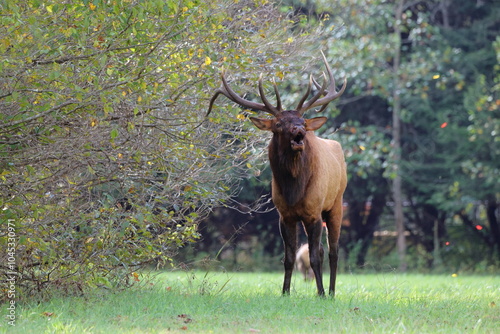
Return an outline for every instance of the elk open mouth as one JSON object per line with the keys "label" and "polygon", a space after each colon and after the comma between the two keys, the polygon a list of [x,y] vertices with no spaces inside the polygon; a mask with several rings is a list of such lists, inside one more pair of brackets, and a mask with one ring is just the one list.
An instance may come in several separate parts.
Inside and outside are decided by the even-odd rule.
{"label": "elk open mouth", "polygon": [[291,141],[291,146],[292,150],[298,151],[302,151],[304,148],[304,144],[303,140],[305,136],[304,134],[299,132]]}

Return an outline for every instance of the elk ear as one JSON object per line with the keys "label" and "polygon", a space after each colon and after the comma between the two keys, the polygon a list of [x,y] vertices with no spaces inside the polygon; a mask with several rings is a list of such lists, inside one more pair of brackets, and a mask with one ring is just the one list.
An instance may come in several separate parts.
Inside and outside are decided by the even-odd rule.
{"label": "elk ear", "polygon": [[260,129],[261,130],[268,131],[272,130],[273,119],[268,119],[260,118],[250,117],[250,119],[256,127]]}
{"label": "elk ear", "polygon": [[318,129],[323,125],[324,125],[327,120],[327,117],[315,117],[317,118],[307,119],[305,120],[306,124],[306,131],[313,131]]}

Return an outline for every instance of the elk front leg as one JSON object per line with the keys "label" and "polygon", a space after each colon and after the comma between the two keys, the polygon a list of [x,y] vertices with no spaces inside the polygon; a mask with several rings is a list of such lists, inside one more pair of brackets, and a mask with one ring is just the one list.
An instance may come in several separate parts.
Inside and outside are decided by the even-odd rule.
{"label": "elk front leg", "polygon": [[296,257],[297,245],[297,222],[285,222],[280,216],[280,230],[284,245],[285,250],[284,265],[285,272],[284,279],[282,294],[285,295],[290,295],[290,287],[292,274]]}
{"label": "elk front leg", "polygon": [[317,287],[318,295],[323,296],[325,295],[322,278],[322,264],[324,255],[324,251],[321,242],[322,228],[323,228],[321,219],[317,219],[313,224],[304,225],[308,236],[309,251],[310,259],[310,264],[315,276],[316,283]]}

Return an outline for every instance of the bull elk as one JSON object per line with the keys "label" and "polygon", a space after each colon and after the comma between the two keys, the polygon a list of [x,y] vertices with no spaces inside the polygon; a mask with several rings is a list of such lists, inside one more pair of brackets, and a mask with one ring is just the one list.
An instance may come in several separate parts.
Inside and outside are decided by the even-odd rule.
{"label": "bull elk", "polygon": [[[272,199],[279,212],[280,230],[285,249],[284,266],[285,272],[282,293],[288,295],[290,291],[291,278],[297,251],[297,223],[301,222],[307,235],[310,254],[310,262],[315,278],[318,294],[323,297],[325,293],[322,278],[322,261],[324,254],[321,244],[322,224],[326,222],[327,236],[329,253],[330,279],[329,294],[334,297],[338,256],[338,246],[342,216],[342,198],[347,182],[345,161],[341,146],[337,141],[317,138],[313,131],[317,130],[327,121],[327,117],[303,118],[304,113],[311,108],[321,107],[319,111],[324,110],[329,103],[340,96],[346,88],[346,79],[340,91],[336,91],[336,86],[332,71],[323,53],[322,54],[328,77],[323,73],[324,81],[321,86],[310,76],[307,90],[294,110],[284,110],[277,87],[273,80],[274,91],[276,96],[276,107],[265,97],[261,75],[258,83],[259,93],[262,103],[253,102],[238,95],[228,84],[223,69],[221,74],[222,86],[216,90],[210,101],[208,115],[211,111],[216,98],[221,94],[243,107],[268,113],[275,117],[271,119],[250,117],[254,125],[261,130],[271,131],[273,135],[268,147],[268,155],[272,172]],[[317,91],[307,102],[313,82]]]}

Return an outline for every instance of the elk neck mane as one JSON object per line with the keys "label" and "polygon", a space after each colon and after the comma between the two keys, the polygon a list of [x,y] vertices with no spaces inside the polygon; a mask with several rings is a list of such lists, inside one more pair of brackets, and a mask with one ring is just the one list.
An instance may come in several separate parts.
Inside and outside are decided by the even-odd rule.
{"label": "elk neck mane", "polygon": [[315,136],[313,132],[308,132],[304,140],[305,147],[303,151],[295,152],[288,146],[286,148],[280,147],[278,140],[274,135],[269,146],[269,158],[274,180],[279,189],[279,192],[289,206],[293,206],[305,196],[307,187],[314,170],[314,149],[311,145],[315,138],[310,138]]}

